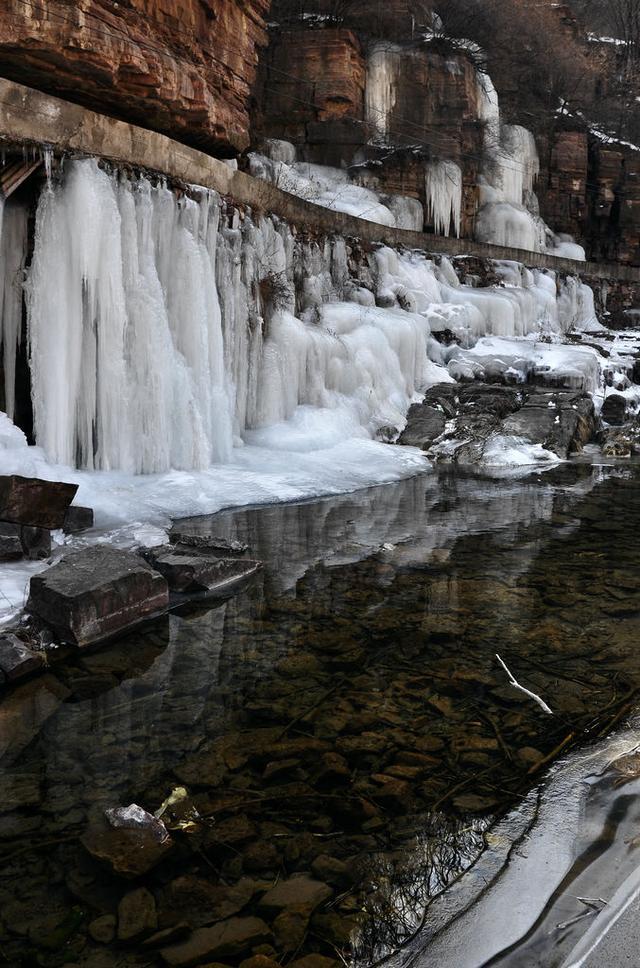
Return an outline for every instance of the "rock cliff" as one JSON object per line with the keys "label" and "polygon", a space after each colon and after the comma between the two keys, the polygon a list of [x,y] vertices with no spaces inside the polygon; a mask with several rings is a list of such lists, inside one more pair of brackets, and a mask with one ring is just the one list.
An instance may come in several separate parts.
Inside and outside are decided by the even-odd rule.
{"label": "rock cliff", "polygon": [[0,6],[0,74],[6,77],[163,132],[188,143],[222,155],[232,154],[248,145],[248,109],[260,46],[266,42],[265,19],[271,0],[120,0],[119,4],[105,0],[5,0]]}

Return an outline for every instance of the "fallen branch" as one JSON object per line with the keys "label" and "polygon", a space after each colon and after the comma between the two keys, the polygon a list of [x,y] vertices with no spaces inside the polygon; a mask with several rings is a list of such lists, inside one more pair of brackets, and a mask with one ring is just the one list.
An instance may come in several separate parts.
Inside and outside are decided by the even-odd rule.
{"label": "fallen branch", "polygon": [[544,702],[541,697],[519,684],[501,658],[499,654],[496,654],[496,657],[509,677],[510,685],[521,692],[526,695],[538,704],[543,711],[549,715],[553,715],[552,711],[548,705]]}

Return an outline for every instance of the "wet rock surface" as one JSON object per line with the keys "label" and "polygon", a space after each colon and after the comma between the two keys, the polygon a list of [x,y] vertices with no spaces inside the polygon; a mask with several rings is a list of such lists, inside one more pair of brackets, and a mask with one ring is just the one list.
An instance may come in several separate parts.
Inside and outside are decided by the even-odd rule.
{"label": "wet rock surface", "polygon": [[[74,651],[55,673],[14,688],[0,706],[0,784],[9,792],[0,812],[0,941],[10,963],[36,957],[56,968],[71,954],[82,968],[172,964],[272,968],[272,963],[337,968],[341,955],[367,965],[412,934],[430,898],[484,851],[494,817],[520,800],[558,750],[607,731],[629,707],[640,688],[636,659],[640,597],[634,530],[640,519],[640,477],[633,461],[621,468],[568,464],[524,482],[485,481],[449,471],[332,501],[220,515],[221,533],[250,545],[266,562],[265,571],[245,593],[220,605],[167,616],[99,651]],[[172,847],[151,836],[141,849],[138,830],[111,827],[104,811],[135,803],[151,815],[163,805]],[[498,650],[521,683],[545,698],[554,711],[551,718],[514,688],[494,658]]]}
{"label": "wet rock surface", "polygon": [[436,460],[450,461],[461,464],[482,462],[487,446],[497,437],[515,437],[532,444],[537,444],[563,458],[581,451],[584,445],[595,437],[597,426],[592,398],[581,391],[530,386],[514,388],[491,384],[469,383],[465,384],[438,384],[428,390],[422,403],[413,405],[408,414],[407,425],[399,439],[398,444],[420,447]]}
{"label": "wet rock surface", "polygon": [[10,633],[0,637],[0,671],[6,680],[10,682],[23,678],[41,669],[47,664],[44,653],[34,651],[16,636]]}
{"label": "wet rock surface", "polygon": [[258,573],[262,567],[262,563],[244,558],[236,558],[220,557],[216,554],[197,553],[198,547],[189,549],[179,544],[174,548],[150,552],[150,558],[153,566],[166,580],[171,592],[186,596],[206,593],[224,595],[240,583],[248,581]]}
{"label": "wet rock surface", "polygon": [[27,611],[37,616],[53,628],[62,641],[84,646],[104,639],[165,610],[169,603],[167,582],[137,555],[104,546],[95,546],[65,555],[58,563],[44,573],[31,579]]}

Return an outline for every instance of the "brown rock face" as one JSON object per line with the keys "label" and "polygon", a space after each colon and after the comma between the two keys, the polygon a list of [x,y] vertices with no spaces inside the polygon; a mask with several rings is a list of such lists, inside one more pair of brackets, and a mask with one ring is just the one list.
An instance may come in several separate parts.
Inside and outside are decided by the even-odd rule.
{"label": "brown rock face", "polygon": [[248,143],[248,105],[256,69],[258,48],[266,42],[264,21],[271,0],[122,0],[118,5],[108,0],[40,0],[36,3],[7,0],[0,5],[0,73],[4,76],[162,132],[193,145],[225,155],[245,148]]}

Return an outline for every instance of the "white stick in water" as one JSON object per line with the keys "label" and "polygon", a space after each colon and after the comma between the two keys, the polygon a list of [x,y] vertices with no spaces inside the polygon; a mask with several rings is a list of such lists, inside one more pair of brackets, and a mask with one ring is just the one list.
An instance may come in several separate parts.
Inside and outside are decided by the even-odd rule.
{"label": "white stick in water", "polygon": [[498,653],[496,657],[508,676],[511,686],[522,692],[537,703],[546,714],[553,715],[552,711],[550,708],[541,697],[519,684],[510,671]]}

